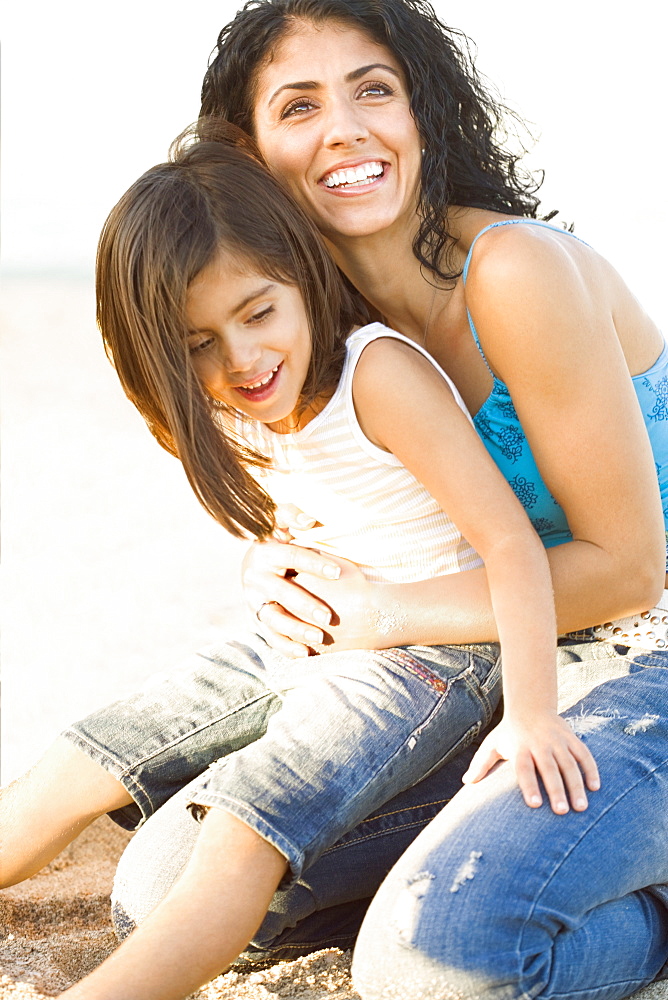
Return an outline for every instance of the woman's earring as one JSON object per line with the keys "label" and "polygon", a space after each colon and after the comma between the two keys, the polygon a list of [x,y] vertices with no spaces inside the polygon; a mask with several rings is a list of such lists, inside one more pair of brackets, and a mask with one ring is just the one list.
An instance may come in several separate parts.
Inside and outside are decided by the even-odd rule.
{"label": "woman's earring", "polygon": [[422,155],[424,155],[426,151],[426,148],[424,147],[422,147],[421,152]]}

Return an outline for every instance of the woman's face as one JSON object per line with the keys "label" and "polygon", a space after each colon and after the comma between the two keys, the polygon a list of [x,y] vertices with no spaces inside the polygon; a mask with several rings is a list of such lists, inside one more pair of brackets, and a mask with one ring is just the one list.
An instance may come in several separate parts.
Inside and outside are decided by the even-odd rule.
{"label": "woman's face", "polygon": [[335,243],[337,239],[372,235],[402,223],[414,229],[421,160],[420,138],[410,108],[404,75],[394,54],[358,29],[331,21],[318,25],[307,22],[279,42],[270,61],[259,71],[254,119],[256,140],[271,169],[280,177],[323,234]]}

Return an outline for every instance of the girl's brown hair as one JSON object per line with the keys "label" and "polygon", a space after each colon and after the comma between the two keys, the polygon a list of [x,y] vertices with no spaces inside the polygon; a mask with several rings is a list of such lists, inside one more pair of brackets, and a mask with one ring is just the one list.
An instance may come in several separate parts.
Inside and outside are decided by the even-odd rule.
{"label": "girl's brown hair", "polygon": [[276,281],[296,286],[303,297],[310,327],[312,345],[311,360],[300,403],[304,406],[337,384],[345,351],[345,338],[354,324],[364,320],[361,306],[346,289],[313,224],[267,170],[251,139],[228,123],[204,121],[180,136],[171,147],[169,161],[151,168],[131,186],[111,212],[103,228],[98,247],[96,274],[97,318],[106,349],[129,399],[136,405],[159,444],[181,460],[191,486],[205,509],[233,535],[265,537],[274,529],[274,504],[248,470],[268,465],[266,458],[251,449],[231,431],[232,421],[223,419],[228,408],[209,397],[195,374],[189,355],[186,298],[189,283],[222,250]]}

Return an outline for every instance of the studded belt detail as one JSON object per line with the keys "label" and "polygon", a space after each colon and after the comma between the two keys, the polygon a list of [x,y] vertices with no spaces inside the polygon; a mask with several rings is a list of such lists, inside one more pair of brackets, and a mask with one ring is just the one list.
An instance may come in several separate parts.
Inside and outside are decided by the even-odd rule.
{"label": "studded belt detail", "polygon": [[596,626],[592,630],[595,638],[633,647],[638,647],[646,649],[668,649],[668,590],[664,590],[663,598],[659,601],[659,606],[635,615]]}

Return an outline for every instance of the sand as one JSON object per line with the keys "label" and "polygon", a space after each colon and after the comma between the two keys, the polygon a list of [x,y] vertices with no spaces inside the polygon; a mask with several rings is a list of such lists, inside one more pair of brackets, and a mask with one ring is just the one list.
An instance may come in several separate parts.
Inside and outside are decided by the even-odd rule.
{"label": "sand", "polygon": [[[116,862],[130,836],[105,817],[97,821],[40,873],[21,885],[5,890],[0,896],[0,1000],[38,999],[57,995],[101,962],[117,944],[110,922],[109,896]],[[196,996],[212,1000],[283,998],[287,1000],[355,999],[359,996],[352,990],[349,972],[350,957],[334,948],[260,971],[241,973],[230,972],[204,987]]]}

